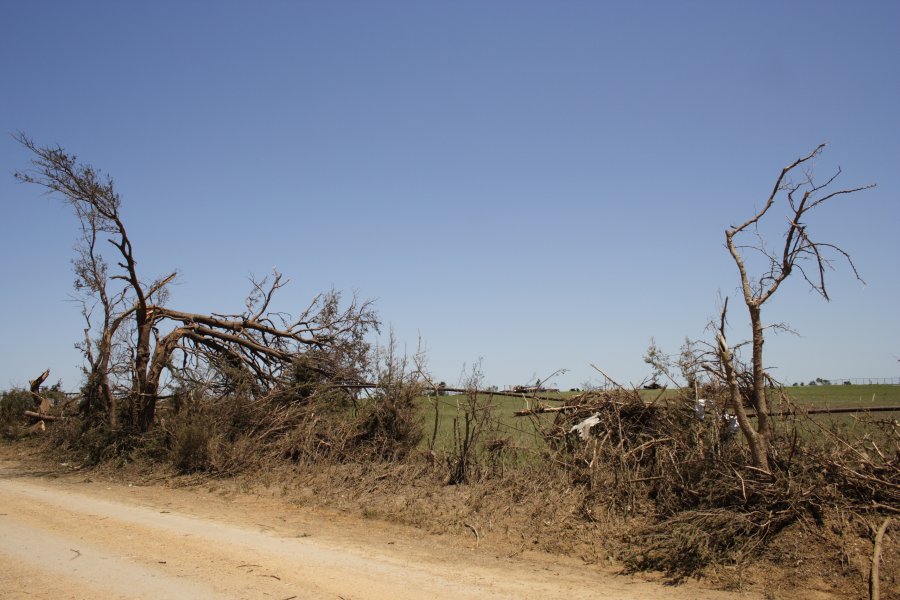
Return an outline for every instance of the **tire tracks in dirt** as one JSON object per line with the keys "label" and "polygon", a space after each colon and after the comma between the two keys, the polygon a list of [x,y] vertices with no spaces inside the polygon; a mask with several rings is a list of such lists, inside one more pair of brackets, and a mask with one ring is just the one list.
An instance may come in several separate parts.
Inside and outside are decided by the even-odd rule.
{"label": "tire tracks in dirt", "polygon": [[727,598],[733,595],[694,587],[674,588],[567,565],[551,567],[523,559],[511,560],[438,547],[434,540],[412,538],[410,532],[363,520],[344,519],[337,526],[351,531],[335,535],[315,526],[315,514],[301,528],[278,513],[305,510],[284,503],[247,500],[229,511],[201,493],[187,494],[159,488],[152,490],[67,482],[28,475],[16,464],[2,460],[0,470],[0,596],[6,598],[153,598],[190,599],[251,598],[357,600],[448,598],[457,600],[614,598],[620,600],[648,599]]}

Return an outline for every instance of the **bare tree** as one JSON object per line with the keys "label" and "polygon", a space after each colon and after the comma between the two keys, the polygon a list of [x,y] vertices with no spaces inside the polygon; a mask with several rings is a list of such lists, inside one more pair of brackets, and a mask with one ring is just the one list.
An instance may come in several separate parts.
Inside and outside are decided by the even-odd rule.
{"label": "bare tree", "polygon": [[[20,182],[37,184],[60,196],[75,210],[81,230],[75,262],[75,287],[82,295],[86,337],[80,345],[86,360],[85,412],[93,416],[103,414],[112,428],[120,428],[118,399],[126,398],[129,431],[146,432],[152,427],[164,374],[196,367],[221,373],[224,368],[246,373],[261,392],[272,388],[302,361],[305,369],[324,378],[339,380],[360,378],[367,359],[366,333],[380,326],[371,302],[354,299],[343,307],[340,294],[334,290],[316,296],[297,317],[270,309],[274,295],[288,282],[276,271],[272,279],[254,280],[245,311],[238,314],[202,314],[182,312],[166,307],[167,287],[176,277],[174,272],[146,282],[139,276],[133,246],[121,217],[121,201],[111,179],[58,147],[41,147],[21,133],[15,139],[33,153],[32,169],[14,174]],[[103,236],[114,249],[113,269],[104,257],[100,244]],[[176,367],[175,355],[181,355],[181,367]]]}
{"label": "bare tree", "polygon": [[[816,182],[808,164],[824,150],[824,143],[805,156],[799,158],[783,169],[764,205],[748,220],[725,231],[726,245],[739,273],[743,300],[748,310],[752,334],[751,345],[751,361],[748,373],[736,358],[726,339],[727,298],[723,305],[717,335],[718,376],[725,381],[730,391],[730,403],[735,412],[742,430],[748,440],[754,466],[769,471],[769,442],[771,431],[766,385],[767,377],[763,360],[765,326],[761,314],[762,307],[770,299],[789,276],[797,272],[817,294],[829,301],[826,285],[826,270],[832,268],[833,257],[846,260],[855,277],[860,278],[850,255],[837,245],[814,240],[806,222],[810,214],[827,202],[836,198],[874,187],[870,185],[855,188],[834,190],[829,189],[841,173],[840,168],[823,183]],[[786,204],[787,227],[775,246],[769,246],[758,226],[776,205]],[[758,275],[751,274],[748,264],[751,252],[753,261],[759,260],[762,266]],[[756,412],[757,424],[753,424],[744,408],[745,402]],[[755,238],[747,243],[739,243],[746,235]],[[740,384],[742,377],[750,382],[745,387]]]}

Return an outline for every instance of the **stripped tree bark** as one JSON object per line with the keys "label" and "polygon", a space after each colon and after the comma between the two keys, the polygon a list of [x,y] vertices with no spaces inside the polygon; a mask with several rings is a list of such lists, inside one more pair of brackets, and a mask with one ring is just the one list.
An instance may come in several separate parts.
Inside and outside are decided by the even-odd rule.
{"label": "stripped tree bark", "polygon": [[49,376],[51,369],[47,369],[35,379],[30,382],[29,390],[31,395],[35,402],[35,406],[39,415],[44,415],[50,412],[50,400],[40,394],[40,388]]}

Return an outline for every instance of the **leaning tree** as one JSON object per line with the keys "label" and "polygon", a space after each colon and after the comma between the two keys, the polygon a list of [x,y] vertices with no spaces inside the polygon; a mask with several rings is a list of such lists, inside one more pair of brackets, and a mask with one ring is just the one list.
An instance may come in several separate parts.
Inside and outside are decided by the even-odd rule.
{"label": "leaning tree", "polygon": [[[726,337],[727,297],[724,302],[716,333],[716,363],[711,372],[724,381],[729,391],[729,405],[733,409],[750,448],[754,467],[769,471],[771,425],[766,391],[767,377],[763,359],[764,334],[767,327],[762,320],[762,307],[791,275],[797,274],[820,296],[829,301],[826,285],[826,271],[831,268],[834,258],[845,260],[856,277],[860,277],[850,255],[836,244],[819,241],[809,230],[808,219],[812,213],[831,200],[870,188],[875,185],[833,190],[832,186],[841,173],[839,167],[827,180],[816,182],[810,163],[825,149],[824,143],[805,156],[797,159],[781,171],[770,194],[760,209],[746,221],[725,231],[726,246],[738,270],[743,301],[748,311],[752,335],[750,364],[745,367],[737,358]],[[772,214],[776,206],[783,207],[787,225],[782,236],[772,243],[760,231],[760,223]],[[756,415],[756,425],[751,419],[744,405],[751,407]],[[751,272],[750,264],[760,266],[755,274]]]}
{"label": "leaning tree", "polygon": [[175,271],[151,280],[142,278],[130,239],[122,219],[121,200],[112,179],[58,147],[39,146],[22,133],[14,137],[33,154],[30,169],[14,173],[17,180],[42,186],[50,193],[60,196],[75,212],[80,230],[74,262],[75,286],[80,295],[86,327],[80,347],[86,360],[83,411],[90,420],[104,419],[112,428],[135,433],[147,432],[153,425],[157,401],[166,382],[190,372],[202,372],[215,377],[248,380],[254,393],[265,393],[301,371],[305,376],[338,383],[361,378],[369,352],[364,336],[380,325],[371,302],[354,299],[342,304],[340,293],[333,290],[318,295],[295,316],[272,309],[273,297],[288,282],[276,271],[271,278],[253,280],[245,311],[237,314],[195,313],[176,310],[167,305],[168,287],[176,278]]}

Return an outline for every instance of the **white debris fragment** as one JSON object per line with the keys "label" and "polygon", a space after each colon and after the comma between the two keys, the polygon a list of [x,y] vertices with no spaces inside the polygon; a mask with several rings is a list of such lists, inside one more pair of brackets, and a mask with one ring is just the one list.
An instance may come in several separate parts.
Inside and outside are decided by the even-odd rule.
{"label": "white debris fragment", "polygon": [[599,413],[595,413],[573,426],[569,431],[569,433],[576,433],[581,439],[586,441],[590,436],[590,431],[592,427],[600,423]]}
{"label": "white debris fragment", "polygon": [[705,408],[707,400],[702,398],[697,400],[694,408],[697,419],[702,421],[705,417]]}
{"label": "white debris fragment", "polygon": [[737,417],[734,415],[728,414],[723,415],[728,433],[733,436],[737,433],[739,429],[739,425]]}

